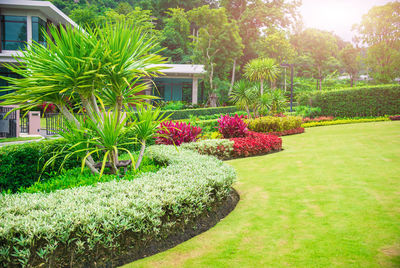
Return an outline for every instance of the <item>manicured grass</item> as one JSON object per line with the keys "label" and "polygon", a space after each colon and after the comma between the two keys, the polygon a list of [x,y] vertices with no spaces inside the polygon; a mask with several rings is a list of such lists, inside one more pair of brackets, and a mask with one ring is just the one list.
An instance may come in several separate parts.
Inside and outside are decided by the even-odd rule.
{"label": "manicured grass", "polygon": [[25,141],[32,140],[41,139],[41,137],[21,137],[17,138],[10,138],[0,139],[0,143],[12,142],[21,141]]}
{"label": "manicured grass", "polygon": [[235,210],[212,229],[165,252],[134,262],[126,267],[331,267],[400,267],[400,122],[375,122],[371,123],[331,126],[307,129],[305,134],[283,137],[284,151],[270,155],[235,160],[228,162],[235,167],[239,177],[235,187],[241,195],[241,200]]}

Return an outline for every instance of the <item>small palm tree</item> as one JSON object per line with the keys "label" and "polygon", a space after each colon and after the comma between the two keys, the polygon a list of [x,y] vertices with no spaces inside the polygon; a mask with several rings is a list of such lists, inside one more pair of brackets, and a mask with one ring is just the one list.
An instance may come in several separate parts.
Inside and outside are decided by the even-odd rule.
{"label": "small palm tree", "polygon": [[274,59],[270,58],[257,58],[259,59],[254,59],[245,65],[244,73],[246,77],[252,81],[260,81],[260,93],[262,96],[264,92],[263,88],[264,84],[264,80],[269,80],[271,84],[271,88],[279,73],[279,68]]}
{"label": "small palm tree", "polygon": [[242,79],[241,79],[234,84],[232,92],[230,96],[231,101],[234,103],[239,107],[246,110],[247,113],[250,119],[252,117],[250,109],[257,102],[258,96],[259,95],[258,88],[252,83],[246,80]]}

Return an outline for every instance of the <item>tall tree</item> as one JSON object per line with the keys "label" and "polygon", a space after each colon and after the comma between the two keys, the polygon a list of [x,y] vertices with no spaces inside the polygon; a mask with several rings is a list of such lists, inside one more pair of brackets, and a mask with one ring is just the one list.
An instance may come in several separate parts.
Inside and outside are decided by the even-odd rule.
{"label": "tall tree", "polygon": [[355,82],[358,75],[361,67],[360,64],[360,49],[353,46],[353,45],[349,44],[341,50],[339,54],[341,62],[344,68],[349,75],[350,77],[351,87],[353,87],[354,83]]}
{"label": "tall tree", "polygon": [[214,83],[215,76],[221,79],[224,79],[229,71],[233,68],[235,59],[241,56],[243,47],[241,38],[239,34],[239,30],[235,22],[229,20],[225,8],[212,9],[208,6],[202,6],[202,7],[194,9],[188,12],[189,21],[194,25],[194,36],[193,40],[194,52],[194,62],[204,64],[207,71],[208,80],[208,84],[210,91],[209,99],[212,106],[216,106],[216,89]]}
{"label": "tall tree", "polygon": [[259,57],[266,57],[275,59],[278,63],[287,62],[291,62],[294,60],[296,52],[289,39],[287,33],[281,30],[277,30],[273,29],[275,30],[270,30],[265,32],[265,37],[260,38],[256,45],[256,52]]}
{"label": "tall tree", "polygon": [[311,70],[314,76],[317,80],[317,89],[322,89],[322,81],[326,75],[339,65],[338,61],[335,57],[337,54],[337,41],[334,35],[329,32],[310,28],[305,30],[301,33],[294,36],[293,35],[292,42],[297,50],[302,61],[307,63],[308,66],[301,66]]}
{"label": "tall tree", "polygon": [[255,46],[258,40],[263,37],[262,33],[263,29],[269,29],[273,28],[286,29],[294,25],[294,22],[300,21],[300,16],[297,8],[301,5],[301,1],[296,0],[292,1],[276,0],[221,0],[221,6],[225,7],[228,13],[238,24],[244,47],[244,52],[241,61],[241,65],[243,65],[252,59],[257,57],[256,49]]}
{"label": "tall tree", "polygon": [[358,31],[358,38],[363,44],[368,45],[367,59],[367,63],[372,72],[373,76],[377,82],[384,82],[384,83],[392,81],[396,76],[400,75],[400,30],[400,2],[390,2],[382,6],[376,6],[369,10],[369,12],[363,16],[360,24],[353,27]]}
{"label": "tall tree", "polygon": [[162,31],[161,36],[161,46],[168,48],[162,52],[164,56],[168,57],[172,63],[186,63],[190,62],[190,58],[192,55],[190,51],[190,23],[188,19],[187,14],[183,9],[179,8],[172,8],[167,11],[168,16],[164,20],[165,25]]}

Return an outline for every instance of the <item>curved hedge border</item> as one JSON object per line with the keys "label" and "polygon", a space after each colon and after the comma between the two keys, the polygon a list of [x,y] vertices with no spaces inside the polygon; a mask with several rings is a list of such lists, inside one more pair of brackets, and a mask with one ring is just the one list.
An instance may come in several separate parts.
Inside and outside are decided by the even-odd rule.
{"label": "curved hedge border", "polygon": [[194,116],[204,116],[218,114],[234,113],[240,110],[235,106],[225,106],[223,107],[217,107],[201,108],[195,109],[173,110],[163,110],[167,114],[165,115],[170,115],[170,120],[188,119],[191,115]]}
{"label": "curved hedge border", "polygon": [[79,266],[111,258],[128,250],[139,250],[150,241],[160,240],[198,215],[218,201],[228,196],[231,190],[231,186],[236,176],[234,169],[213,157],[200,155],[194,151],[179,149],[169,146],[153,146],[148,148],[148,155],[161,163],[170,164],[156,173],[146,174],[132,181],[115,181],[89,186],[56,191],[51,193],[21,194],[4,195],[0,197],[0,266],[27,265],[40,265],[44,263],[51,266]]}
{"label": "curved hedge border", "polygon": [[355,88],[346,88],[338,90],[324,91],[317,91],[303,94],[298,97],[298,101],[299,105],[308,105],[321,108],[321,112],[320,115],[340,117],[375,116],[392,115],[400,113],[400,85],[379,85],[377,86]]}
{"label": "curved hedge border", "polygon": [[340,119],[329,121],[310,122],[304,123],[303,122],[302,127],[307,128],[319,126],[323,126],[334,125],[344,124],[363,123],[372,122],[387,121],[391,120],[387,117],[378,117],[376,118],[364,118],[350,119]]}

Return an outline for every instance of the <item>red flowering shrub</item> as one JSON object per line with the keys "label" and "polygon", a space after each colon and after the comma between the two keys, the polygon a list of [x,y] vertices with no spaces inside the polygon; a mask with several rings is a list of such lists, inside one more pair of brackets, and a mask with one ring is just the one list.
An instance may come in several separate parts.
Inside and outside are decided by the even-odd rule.
{"label": "red flowering shrub", "polygon": [[279,136],[284,136],[297,134],[304,133],[305,129],[302,127],[298,127],[300,128],[291,129],[280,132],[271,132],[268,134]]}
{"label": "red flowering shrub", "polygon": [[238,116],[236,113],[235,116],[231,117],[229,115],[221,116],[219,120],[218,119],[219,126],[218,131],[222,134],[224,138],[228,138],[245,137],[248,131],[247,126],[247,124],[242,120],[243,116],[244,115]]}
{"label": "red flowering shrub", "polygon": [[183,143],[196,141],[203,130],[199,127],[192,126],[183,122],[176,122],[168,121],[162,123],[158,128],[157,134],[160,134],[156,138],[156,144],[164,144],[169,145],[174,144],[178,146]]}
{"label": "red flowering shrub", "polygon": [[389,116],[389,119],[393,121],[398,120],[400,120],[400,115],[395,115],[393,116]]}
{"label": "red flowering shrub", "polygon": [[332,116],[321,116],[319,117],[311,118],[307,117],[303,118],[302,121],[303,123],[314,122],[330,121],[334,120],[334,117]]}
{"label": "red flowering shrub", "polygon": [[234,147],[233,154],[234,157],[245,157],[249,156],[265,154],[274,151],[280,151],[282,148],[282,139],[274,135],[260,133],[254,132],[248,132],[248,136],[244,137],[236,138],[232,138],[229,140],[234,141],[233,149]]}

